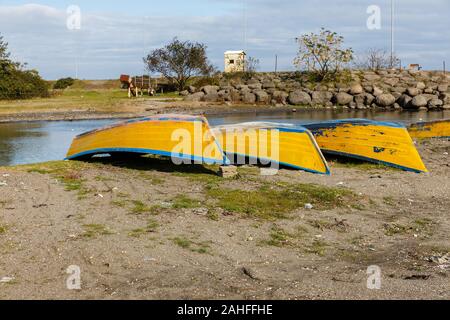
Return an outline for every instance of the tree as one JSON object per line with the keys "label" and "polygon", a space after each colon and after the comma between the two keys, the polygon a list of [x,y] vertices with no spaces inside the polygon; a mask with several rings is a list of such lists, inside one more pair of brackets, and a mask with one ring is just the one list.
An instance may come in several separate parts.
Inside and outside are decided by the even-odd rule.
{"label": "tree", "polygon": [[299,51],[294,63],[298,68],[305,69],[315,74],[320,81],[325,80],[336,75],[343,67],[346,64],[353,60],[353,51],[351,48],[343,49],[344,38],[336,33],[322,28],[319,34],[312,33],[303,35],[299,38],[296,39],[299,45]]}
{"label": "tree", "polygon": [[22,99],[36,97],[44,97],[48,96],[48,85],[39,75],[35,70],[24,70],[25,65],[11,60],[9,51],[8,50],[8,42],[7,44],[0,35],[0,99]]}
{"label": "tree", "polygon": [[171,43],[162,48],[152,51],[144,60],[148,70],[151,72],[156,72],[160,73],[171,82],[176,83],[179,90],[181,91],[185,89],[187,82],[191,77],[198,76],[208,76],[215,71],[215,67],[210,64],[206,54],[207,47],[203,44],[199,43],[195,43],[188,41],[181,41],[175,38]]}
{"label": "tree", "polygon": [[370,70],[374,71],[391,68],[400,65],[400,60],[397,56],[392,57],[386,50],[374,48],[367,49],[367,52],[358,58],[355,66],[360,69]]}

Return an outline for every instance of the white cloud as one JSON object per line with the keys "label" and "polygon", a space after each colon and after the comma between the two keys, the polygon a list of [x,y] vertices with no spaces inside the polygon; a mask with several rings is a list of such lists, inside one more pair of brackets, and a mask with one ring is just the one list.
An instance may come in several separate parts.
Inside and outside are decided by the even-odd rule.
{"label": "white cloud", "polygon": [[[218,67],[222,67],[224,50],[244,48],[244,15],[239,6],[242,0],[228,0],[236,3],[234,14],[229,12],[207,16],[153,16],[147,17],[122,14],[96,14],[82,11],[82,30],[73,32],[66,29],[66,12],[52,7],[35,4],[16,6],[0,6],[0,31],[10,44],[10,48],[16,58],[29,63],[30,67],[36,68],[47,78],[57,78],[74,74],[76,60],[80,66],[80,76],[86,78],[116,78],[121,73],[138,74],[144,71],[142,59],[145,53],[166,43],[174,37],[203,42],[208,45],[210,58]],[[383,27],[381,31],[370,31],[366,29],[367,8],[374,0],[311,1],[275,0],[248,0],[247,17],[247,48],[250,55],[259,58],[263,69],[272,71],[275,53],[279,55],[280,69],[291,69],[296,50],[294,38],[305,32],[317,31],[322,26],[329,28],[345,36],[347,44],[360,53],[369,47],[389,48],[389,0],[378,0],[382,7]],[[450,0],[429,0],[425,3],[418,0],[398,0],[397,5],[397,49],[404,63],[417,62],[428,68],[439,68],[444,59],[450,60],[450,40],[449,23],[447,17],[450,12]]]}

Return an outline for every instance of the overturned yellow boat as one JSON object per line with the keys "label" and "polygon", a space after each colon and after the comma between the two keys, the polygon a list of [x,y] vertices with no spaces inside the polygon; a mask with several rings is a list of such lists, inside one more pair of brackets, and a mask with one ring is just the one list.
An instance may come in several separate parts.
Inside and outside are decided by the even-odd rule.
{"label": "overturned yellow boat", "polygon": [[362,119],[353,119],[349,120],[337,120],[325,122],[309,124],[303,125],[313,133],[321,149],[325,153],[355,158],[366,161],[378,163],[398,168],[405,170],[419,173],[428,171],[423,162],[406,127],[398,123],[384,122],[380,122]]}
{"label": "overturned yellow boat", "polygon": [[80,135],[75,138],[67,154],[67,160],[84,158],[104,154],[131,153],[144,155],[149,154],[170,157],[178,164],[188,163],[229,164],[228,160],[213,134],[206,118],[202,116],[162,115],[132,120],[123,122],[100,129],[91,131]]}
{"label": "overturned yellow boat", "polygon": [[441,138],[450,138],[450,120],[437,120],[439,121],[422,122],[410,125],[408,128],[410,134],[413,139],[418,139]]}
{"label": "overturned yellow boat", "polygon": [[237,165],[250,164],[259,164],[275,166],[284,166],[300,170],[321,174],[330,174],[330,169],[325,159],[312,134],[306,128],[295,126],[271,123],[254,122],[228,126],[223,126],[214,128],[214,134],[232,163]]}

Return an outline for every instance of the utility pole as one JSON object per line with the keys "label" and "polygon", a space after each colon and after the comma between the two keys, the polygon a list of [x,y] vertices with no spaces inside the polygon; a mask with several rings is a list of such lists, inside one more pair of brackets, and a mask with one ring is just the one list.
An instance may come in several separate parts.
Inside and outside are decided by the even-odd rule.
{"label": "utility pole", "polygon": [[278,69],[278,55],[275,55],[275,73],[277,73]]}
{"label": "utility pole", "polygon": [[443,72],[445,76],[446,74],[446,62],[444,59],[443,64]]}
{"label": "utility pole", "polygon": [[395,24],[394,20],[395,14],[395,7],[394,0],[391,0],[391,64],[391,68],[394,68],[395,50]]}

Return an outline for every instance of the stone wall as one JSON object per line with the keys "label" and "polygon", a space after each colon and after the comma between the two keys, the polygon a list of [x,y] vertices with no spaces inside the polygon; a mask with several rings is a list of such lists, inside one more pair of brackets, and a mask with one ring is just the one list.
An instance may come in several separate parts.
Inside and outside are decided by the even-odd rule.
{"label": "stone wall", "polygon": [[331,107],[339,106],[344,108],[359,109],[365,109],[369,108],[431,110],[450,109],[450,75],[442,72],[385,70],[375,72],[363,71],[352,71],[347,74],[344,80],[334,83],[314,83],[310,81],[308,74],[296,72],[288,73],[258,73],[248,80],[236,77],[231,79],[223,75],[219,78],[219,86],[207,86],[200,88],[191,87],[182,93],[186,101],[197,101],[231,103],[235,104],[270,105],[281,106],[290,105],[294,106]]}

